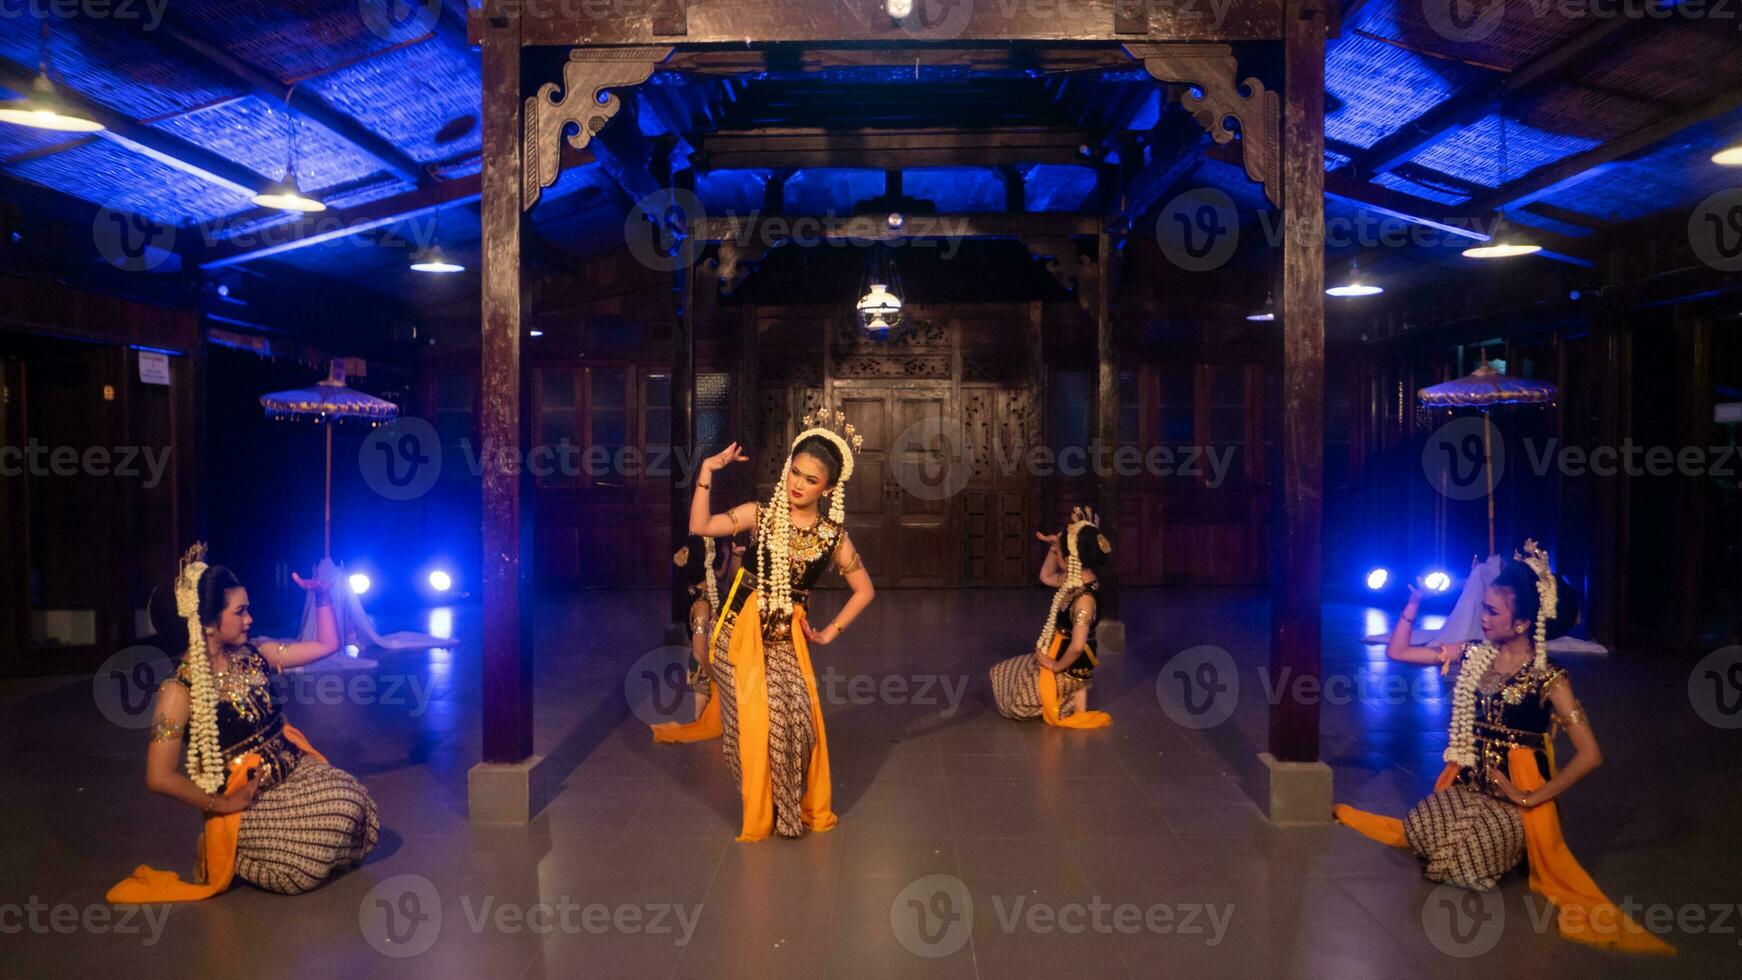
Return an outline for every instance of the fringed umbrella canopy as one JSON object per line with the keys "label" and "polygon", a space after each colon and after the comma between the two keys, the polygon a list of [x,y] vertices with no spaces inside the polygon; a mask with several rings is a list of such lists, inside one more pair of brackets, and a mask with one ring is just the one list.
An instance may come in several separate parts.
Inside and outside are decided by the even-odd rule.
{"label": "fringed umbrella canopy", "polygon": [[365,420],[376,423],[391,421],[397,417],[400,408],[394,403],[347,387],[344,370],[335,361],[328,378],[312,386],[261,395],[260,402],[269,418],[280,420],[310,420],[326,423],[349,419]]}
{"label": "fringed umbrella canopy", "polygon": [[1558,387],[1548,382],[1508,377],[1485,362],[1465,377],[1418,389],[1418,401],[1426,408],[1473,408],[1484,409],[1505,405],[1530,404],[1542,405],[1554,403],[1558,395]]}
{"label": "fringed umbrella canopy", "polygon": [[366,420],[375,425],[395,419],[400,411],[395,403],[348,388],[346,361],[336,358],[330,364],[328,378],[310,387],[270,393],[261,397],[260,402],[269,418],[280,420],[313,420],[325,427],[326,441],[325,452],[324,529],[323,538],[324,556],[331,558],[331,517],[332,425],[338,421],[350,419]]}

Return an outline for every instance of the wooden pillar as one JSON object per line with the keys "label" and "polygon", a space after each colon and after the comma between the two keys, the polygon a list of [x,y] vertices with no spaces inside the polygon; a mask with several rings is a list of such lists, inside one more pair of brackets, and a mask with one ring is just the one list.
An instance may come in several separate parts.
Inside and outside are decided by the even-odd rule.
{"label": "wooden pillar", "polygon": [[1282,126],[1283,227],[1281,307],[1283,354],[1280,448],[1281,464],[1278,565],[1271,570],[1272,620],[1271,669],[1273,678],[1289,677],[1269,715],[1269,753],[1281,763],[1312,762],[1318,758],[1319,720],[1317,700],[1302,702],[1293,696],[1301,679],[1310,678],[1315,689],[1320,674],[1322,525],[1324,449],[1324,205],[1323,190],[1325,13],[1321,0],[1286,0],[1284,19],[1284,68]]}
{"label": "wooden pillar", "polygon": [[483,97],[481,404],[480,433],[486,456],[482,475],[483,763],[510,764],[526,761],[532,753],[532,652],[522,629],[525,595],[522,562],[522,504],[520,467],[504,464],[521,457],[522,240],[523,236],[522,176],[521,15],[516,3],[495,0],[486,9],[482,47]]}
{"label": "wooden pillar", "polygon": [[[694,476],[698,475],[700,460],[695,457],[696,443],[694,426],[695,378],[695,341],[697,311],[701,303],[697,294],[702,278],[695,261],[689,261],[676,271],[678,308],[672,331],[670,379],[670,443],[674,459],[694,462],[683,466],[673,466],[670,475],[672,544],[674,550],[686,541]],[[687,627],[689,601],[685,582],[674,571],[671,590],[671,623],[681,631]],[[720,488],[715,488],[710,495],[712,501],[724,500]]]}
{"label": "wooden pillar", "polygon": [[[1620,563],[1626,530],[1623,477],[1590,477],[1592,494],[1591,567],[1587,611],[1590,639],[1613,646],[1618,639],[1624,595]],[[1594,445],[1618,447],[1627,427],[1624,417],[1627,409],[1622,399],[1625,385],[1626,312],[1614,288],[1599,289],[1589,345],[1593,404],[1606,407],[1595,415]],[[1604,263],[1605,283],[1611,285],[1621,282],[1622,259],[1618,250],[1610,250]]]}
{"label": "wooden pillar", "polygon": [[[1710,474],[1677,473],[1676,478],[1672,553],[1677,556],[1672,571],[1670,630],[1672,646],[1679,652],[1692,653],[1698,648],[1700,610],[1707,552],[1708,511]],[[1712,317],[1685,303],[1675,308],[1675,363],[1681,375],[1674,382],[1676,447],[1698,447],[1702,453],[1711,446],[1714,406],[1712,378]]]}
{"label": "wooden pillar", "polygon": [[[1091,459],[1108,462],[1108,468],[1097,473],[1097,507],[1103,526],[1117,535],[1119,527],[1119,500],[1116,468],[1112,467],[1112,455],[1117,451],[1120,383],[1118,354],[1111,311],[1113,249],[1111,234],[1103,229],[1097,236],[1097,280],[1094,314],[1096,318],[1098,362],[1095,441],[1098,445]],[[1100,600],[1100,616],[1103,624],[1118,622],[1117,587],[1106,589]],[[1116,587],[1118,576],[1113,562],[1109,562],[1102,573]],[[1136,542],[1126,542],[1116,548],[1134,546]]]}

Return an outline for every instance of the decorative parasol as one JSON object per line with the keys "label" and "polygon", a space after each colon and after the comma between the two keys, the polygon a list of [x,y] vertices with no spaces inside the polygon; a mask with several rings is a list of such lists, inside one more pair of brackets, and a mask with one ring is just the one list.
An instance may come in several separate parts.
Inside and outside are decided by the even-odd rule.
{"label": "decorative parasol", "polygon": [[329,368],[329,377],[313,386],[261,395],[260,402],[269,418],[276,420],[311,420],[325,427],[325,486],[323,555],[331,560],[331,520],[332,426],[341,420],[367,420],[372,426],[395,419],[400,408],[392,402],[349,388],[346,382],[348,373],[362,374],[361,362],[348,358],[333,358]]}
{"label": "decorative parasol", "polygon": [[1547,382],[1509,377],[1489,364],[1484,354],[1482,362],[1470,375],[1417,390],[1418,402],[1424,408],[1475,408],[1481,411],[1483,418],[1484,465],[1487,478],[1487,503],[1489,534],[1489,555],[1496,554],[1490,410],[1495,407],[1524,404],[1537,405],[1552,405],[1558,396],[1557,386]]}

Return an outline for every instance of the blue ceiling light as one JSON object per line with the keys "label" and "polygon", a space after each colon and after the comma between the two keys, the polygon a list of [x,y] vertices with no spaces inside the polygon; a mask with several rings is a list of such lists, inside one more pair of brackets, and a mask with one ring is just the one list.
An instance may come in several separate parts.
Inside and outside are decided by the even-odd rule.
{"label": "blue ceiling light", "polygon": [[1326,294],[1335,297],[1362,297],[1380,294],[1384,291],[1382,287],[1362,281],[1359,274],[1358,259],[1351,261],[1346,281],[1338,285],[1331,286],[1325,290]]}
{"label": "blue ceiling light", "polygon": [[99,132],[106,128],[102,123],[66,103],[59,95],[50,77],[51,57],[49,34],[49,19],[45,17],[42,22],[39,71],[31,86],[31,92],[24,98],[0,102],[0,121],[40,129],[65,132]]}

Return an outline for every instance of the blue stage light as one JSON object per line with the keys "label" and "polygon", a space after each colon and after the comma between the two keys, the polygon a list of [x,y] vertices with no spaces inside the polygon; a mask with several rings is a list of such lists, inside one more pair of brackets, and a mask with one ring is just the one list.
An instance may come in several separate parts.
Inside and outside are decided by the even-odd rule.
{"label": "blue stage light", "polygon": [[1436,570],[1427,574],[1424,578],[1424,585],[1433,592],[1443,593],[1450,588],[1452,579],[1445,571]]}
{"label": "blue stage light", "polygon": [[437,569],[431,571],[428,575],[427,580],[430,587],[437,592],[446,592],[450,590],[453,584],[452,576],[445,570]]}
{"label": "blue stage light", "polygon": [[1367,575],[1365,581],[1368,588],[1373,591],[1379,591],[1386,586],[1389,580],[1389,571],[1382,567],[1372,569]]}
{"label": "blue stage light", "polygon": [[368,575],[359,572],[350,574],[348,581],[352,592],[359,596],[367,593],[372,586],[372,582]]}

